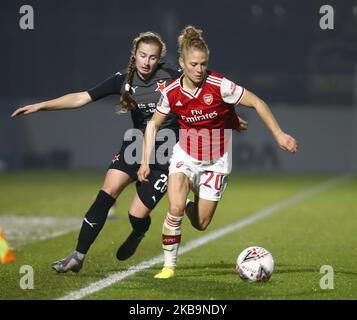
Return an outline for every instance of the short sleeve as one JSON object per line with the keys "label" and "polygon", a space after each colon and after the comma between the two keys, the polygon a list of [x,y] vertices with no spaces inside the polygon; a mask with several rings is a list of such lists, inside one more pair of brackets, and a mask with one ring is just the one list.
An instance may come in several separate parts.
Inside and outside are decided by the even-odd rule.
{"label": "short sleeve", "polygon": [[95,101],[110,95],[113,94],[120,94],[120,90],[125,78],[120,72],[117,72],[117,73],[113,75],[99,84],[92,88],[87,91],[91,97],[93,101]]}
{"label": "short sleeve", "polygon": [[221,85],[221,95],[223,99],[224,102],[235,105],[239,103],[243,95],[245,90],[244,88],[225,78],[223,78]]}
{"label": "short sleeve", "polygon": [[169,102],[166,94],[164,90],[157,105],[156,110],[160,113],[164,114],[165,115],[169,114],[171,109],[170,108]]}

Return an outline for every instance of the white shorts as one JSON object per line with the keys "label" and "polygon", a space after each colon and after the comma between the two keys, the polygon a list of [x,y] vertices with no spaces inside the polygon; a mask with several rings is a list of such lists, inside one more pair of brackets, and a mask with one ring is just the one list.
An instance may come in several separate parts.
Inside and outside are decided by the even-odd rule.
{"label": "white shorts", "polygon": [[226,155],[212,161],[201,161],[189,156],[177,143],[173,149],[173,153],[170,160],[169,175],[176,173],[183,173],[188,177],[192,184],[193,192],[200,198],[213,201],[219,201],[222,197],[227,184],[227,180],[229,173],[230,166],[227,162]]}

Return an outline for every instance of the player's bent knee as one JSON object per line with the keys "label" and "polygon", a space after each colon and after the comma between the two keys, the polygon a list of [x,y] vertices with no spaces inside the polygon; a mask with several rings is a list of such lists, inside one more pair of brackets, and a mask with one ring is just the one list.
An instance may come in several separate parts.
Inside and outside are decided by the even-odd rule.
{"label": "player's bent knee", "polygon": [[104,186],[100,189],[102,190],[112,197],[116,199],[119,195],[119,191],[117,189],[109,188],[105,186]]}
{"label": "player's bent knee", "polygon": [[185,207],[184,206],[170,205],[170,214],[174,215],[175,216],[183,216],[184,214]]}

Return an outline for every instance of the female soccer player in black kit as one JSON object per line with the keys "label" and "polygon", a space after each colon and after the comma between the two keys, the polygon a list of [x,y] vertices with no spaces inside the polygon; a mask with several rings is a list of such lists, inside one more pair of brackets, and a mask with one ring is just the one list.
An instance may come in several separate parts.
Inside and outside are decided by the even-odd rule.
{"label": "female soccer player in black kit", "polygon": [[[85,91],[65,95],[59,98],[19,108],[13,113],[12,117],[22,114],[28,114],[43,110],[55,110],[80,108],[93,101],[98,100],[112,94],[120,95],[119,103],[121,110],[130,110],[134,128],[144,131],[148,122],[151,118],[161,94],[161,90],[170,82],[180,76],[179,70],[165,63],[161,63],[160,59],[166,55],[166,47],[160,36],[152,32],[144,32],[133,40],[133,46],[128,67],[123,71],[117,73],[92,89]],[[77,244],[76,250],[71,254],[63,259],[53,263],[52,268],[60,273],[69,271],[77,272],[81,270],[85,256],[104,225],[109,211],[122,191],[132,182],[136,181],[136,193],[129,210],[129,217],[133,230],[118,250],[116,255],[119,260],[125,260],[132,256],[149,227],[151,222],[150,213],[165,194],[167,181],[168,163],[162,164],[152,164],[149,184],[137,181],[137,172],[141,163],[128,164],[124,158],[125,149],[132,143],[124,141],[119,152],[112,161],[107,172],[103,185],[94,202],[84,217]],[[175,116],[170,116],[160,129],[169,128],[178,136],[178,125]],[[241,119],[241,129],[246,129],[246,122]],[[161,145],[157,143],[156,148]]]}

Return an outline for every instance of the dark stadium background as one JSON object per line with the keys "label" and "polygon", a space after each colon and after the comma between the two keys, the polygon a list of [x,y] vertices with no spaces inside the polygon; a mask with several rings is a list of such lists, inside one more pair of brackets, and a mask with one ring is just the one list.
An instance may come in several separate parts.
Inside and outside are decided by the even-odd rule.
{"label": "dark stadium background", "polygon": [[[115,300],[116,313],[128,311],[130,305],[159,305],[146,300],[194,300],[198,303],[232,303],[231,311],[242,312],[242,300],[356,300],[356,265],[353,257],[357,256],[356,220],[357,166],[357,0],[251,0],[191,1],[53,0],[0,0],[0,226],[16,257],[16,263],[0,264],[0,300],[67,299]],[[237,111],[249,121],[249,131],[234,136],[233,173],[210,227],[203,233],[194,229],[185,217],[181,249],[198,240],[199,246],[180,253],[177,277],[159,285],[153,277],[162,267],[152,260],[162,254],[161,241],[162,222],[167,211],[167,197],[160,202],[153,213],[150,229],[135,255],[127,261],[118,262],[114,254],[131,229],[127,211],[136,192],[134,183],[124,191],[110,212],[108,221],[92,248],[80,273],[57,275],[50,267],[51,263],[68,255],[74,248],[83,217],[102,184],[109,164],[131,122],[128,115],[115,115],[118,97],[109,97],[78,110],[42,112],[13,119],[9,116],[17,107],[88,89],[127,65],[132,40],[140,32],[151,30],[160,33],[168,46],[167,61],[177,61],[176,41],[180,31],[189,23],[202,28],[211,52],[209,67],[254,92],[268,103],[283,129],[298,139],[301,151],[294,155],[281,151],[254,111],[238,106]],[[262,285],[242,282],[235,273],[236,258],[242,250],[252,245],[264,247],[273,254],[276,267],[271,280]],[[328,4],[334,8],[334,30],[320,29],[320,7]],[[18,24],[22,16],[19,11],[23,5],[31,5],[34,11],[34,30],[22,30]],[[34,269],[34,290],[24,290],[19,281],[25,276],[20,269],[24,266]],[[113,274],[126,276],[93,294],[86,290],[90,285],[106,282]],[[326,289],[324,271],[326,266],[334,269],[334,290]]]}

